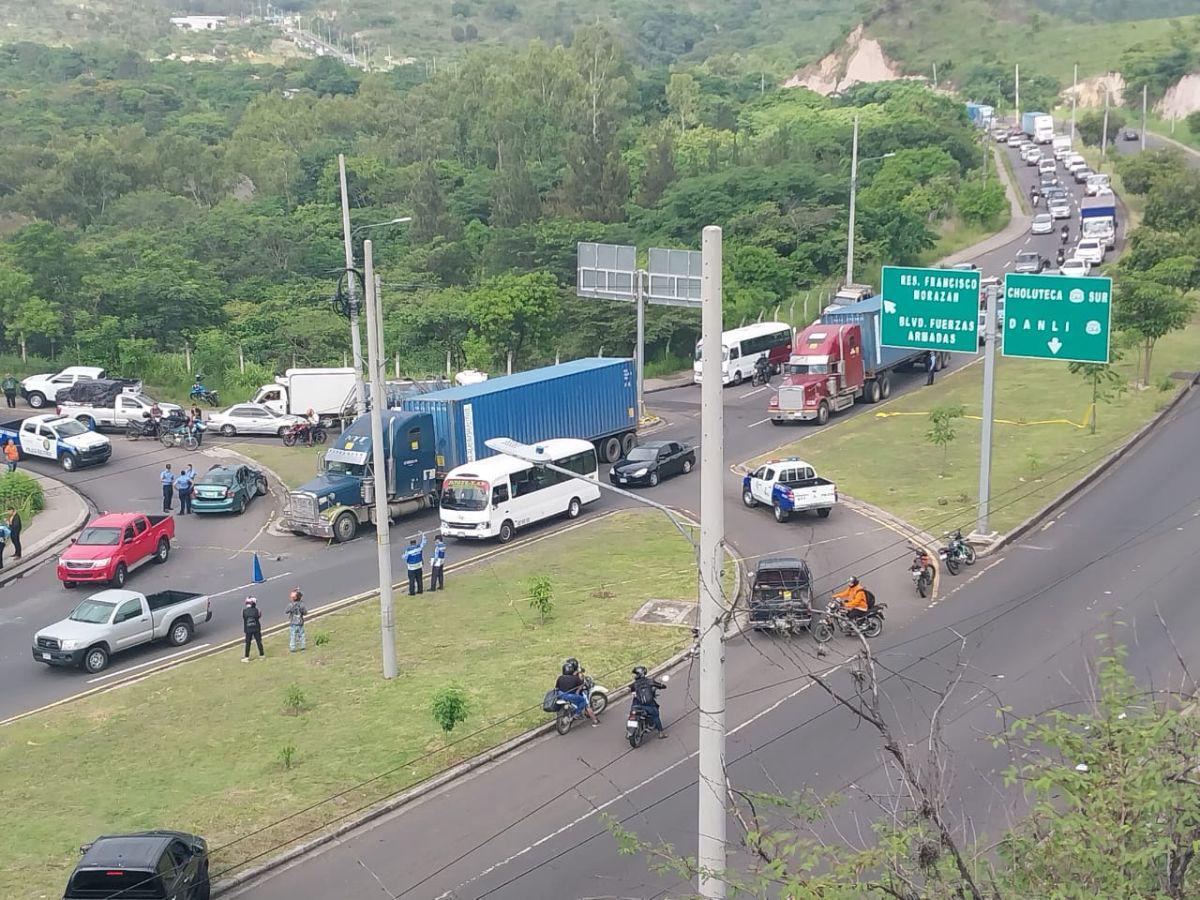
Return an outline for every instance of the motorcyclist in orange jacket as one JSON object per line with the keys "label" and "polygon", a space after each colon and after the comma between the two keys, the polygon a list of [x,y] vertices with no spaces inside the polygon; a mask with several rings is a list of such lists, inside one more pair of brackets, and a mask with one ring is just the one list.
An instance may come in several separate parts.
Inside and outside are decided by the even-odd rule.
{"label": "motorcyclist in orange jacket", "polygon": [[869,607],[866,589],[862,586],[858,577],[853,577],[845,588],[833,594],[833,598],[842,601],[842,608],[850,620],[859,620],[866,617]]}

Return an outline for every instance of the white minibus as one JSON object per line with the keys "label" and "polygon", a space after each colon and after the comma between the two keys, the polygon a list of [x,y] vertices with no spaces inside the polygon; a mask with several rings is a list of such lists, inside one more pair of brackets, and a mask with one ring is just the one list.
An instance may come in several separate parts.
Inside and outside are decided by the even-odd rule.
{"label": "white minibus", "polygon": [[[723,332],[722,337],[722,383],[726,385],[739,383],[744,379],[750,378],[760,357],[765,357],[771,363],[773,371],[780,371],[792,354],[793,330],[791,326],[781,322],[763,322]],[[702,341],[696,344],[694,368],[694,383],[701,383],[702,361]]]}

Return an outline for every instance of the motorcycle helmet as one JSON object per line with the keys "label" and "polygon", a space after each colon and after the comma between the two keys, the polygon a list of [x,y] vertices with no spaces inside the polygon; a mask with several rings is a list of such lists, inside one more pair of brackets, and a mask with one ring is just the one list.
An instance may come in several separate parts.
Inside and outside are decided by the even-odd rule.
{"label": "motorcycle helmet", "polygon": [[641,678],[646,677],[647,673],[646,667],[642,665],[638,665],[633,668],[632,673],[635,678]]}
{"label": "motorcycle helmet", "polygon": [[856,575],[850,579],[849,586],[854,588],[860,584],[860,580]]}
{"label": "motorcycle helmet", "polygon": [[568,658],[564,663],[562,667],[562,673],[565,675],[572,675],[576,673],[579,668],[578,660],[574,658]]}

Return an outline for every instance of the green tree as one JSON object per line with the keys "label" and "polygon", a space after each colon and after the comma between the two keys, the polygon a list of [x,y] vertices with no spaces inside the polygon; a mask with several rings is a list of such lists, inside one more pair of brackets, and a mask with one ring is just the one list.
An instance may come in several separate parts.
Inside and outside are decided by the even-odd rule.
{"label": "green tree", "polygon": [[[1105,121],[1105,115],[1103,111],[1095,110],[1090,110],[1080,115],[1077,121],[1077,132],[1085,143],[1101,147]],[[1119,109],[1110,108],[1108,115],[1107,140],[1110,145],[1114,142],[1120,129],[1124,127],[1126,120],[1124,115]]]}
{"label": "green tree", "polygon": [[680,132],[685,131],[696,123],[700,94],[700,85],[690,73],[673,73],[666,87],[666,96],[667,102],[678,123]]}
{"label": "green tree", "polygon": [[444,732],[448,734],[459,724],[467,719],[469,712],[469,703],[466,693],[460,686],[451,685],[438,690],[432,698],[430,710],[434,719]]}
{"label": "green tree", "polygon": [[1097,420],[1099,402],[1107,402],[1125,388],[1125,378],[1110,365],[1121,357],[1119,352],[1113,349],[1111,363],[1089,363],[1076,361],[1068,363],[1068,370],[1073,374],[1079,375],[1092,389],[1092,397],[1089,416],[1090,434],[1096,434],[1098,425]]}
{"label": "green tree", "polygon": [[1156,180],[1151,189],[1147,198],[1143,221],[1146,226],[1164,231],[1177,231],[1200,222],[1200,173],[1190,170],[1176,175]]}
{"label": "green tree", "polygon": [[995,180],[983,183],[974,180],[965,181],[959,186],[955,200],[955,209],[964,220],[981,225],[994,225],[1008,208],[1009,203],[1002,184]]}
{"label": "green tree", "polygon": [[1181,152],[1171,148],[1167,148],[1121,156],[1117,160],[1117,167],[1126,189],[1135,194],[1146,195],[1161,181],[1179,178],[1186,173],[1187,165]]}
{"label": "green tree", "polygon": [[493,364],[503,364],[510,354],[515,368],[527,356],[536,356],[553,332],[560,305],[560,290],[550,275],[543,273],[530,273],[521,275],[503,275],[487,280],[469,296],[468,308],[474,321],[471,336],[477,341]]}
{"label": "green tree", "polygon": [[18,342],[23,360],[27,360],[27,342],[32,336],[46,340],[52,354],[55,341],[62,337],[64,329],[64,318],[61,309],[53,302],[37,296],[29,296],[15,306],[5,311],[6,333]]}
{"label": "green tree", "polygon": [[536,575],[529,582],[529,605],[538,615],[540,623],[544,624],[551,615],[554,607],[553,585],[551,579],[545,575]]}
{"label": "green tree", "polygon": [[956,422],[964,416],[965,410],[962,405],[944,405],[935,408],[929,412],[929,428],[926,433],[926,440],[935,446],[941,447],[943,451],[941,474],[946,474],[949,447],[957,437]]}
{"label": "green tree", "polygon": [[1117,279],[1114,283],[1115,295],[1112,316],[1113,328],[1135,332],[1141,339],[1142,370],[1139,378],[1141,385],[1149,385],[1153,350],[1158,339],[1171,332],[1185,327],[1191,319],[1194,307],[1193,299],[1178,288],[1134,275]]}

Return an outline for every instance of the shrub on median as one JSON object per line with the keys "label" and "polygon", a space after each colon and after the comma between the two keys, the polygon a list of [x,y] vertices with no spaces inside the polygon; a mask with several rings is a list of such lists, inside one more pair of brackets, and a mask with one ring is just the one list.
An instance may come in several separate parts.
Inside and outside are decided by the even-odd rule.
{"label": "shrub on median", "polygon": [[24,527],[28,526],[36,514],[44,509],[45,505],[44,493],[39,482],[32,477],[19,471],[0,474],[0,515],[11,506],[19,512]]}

